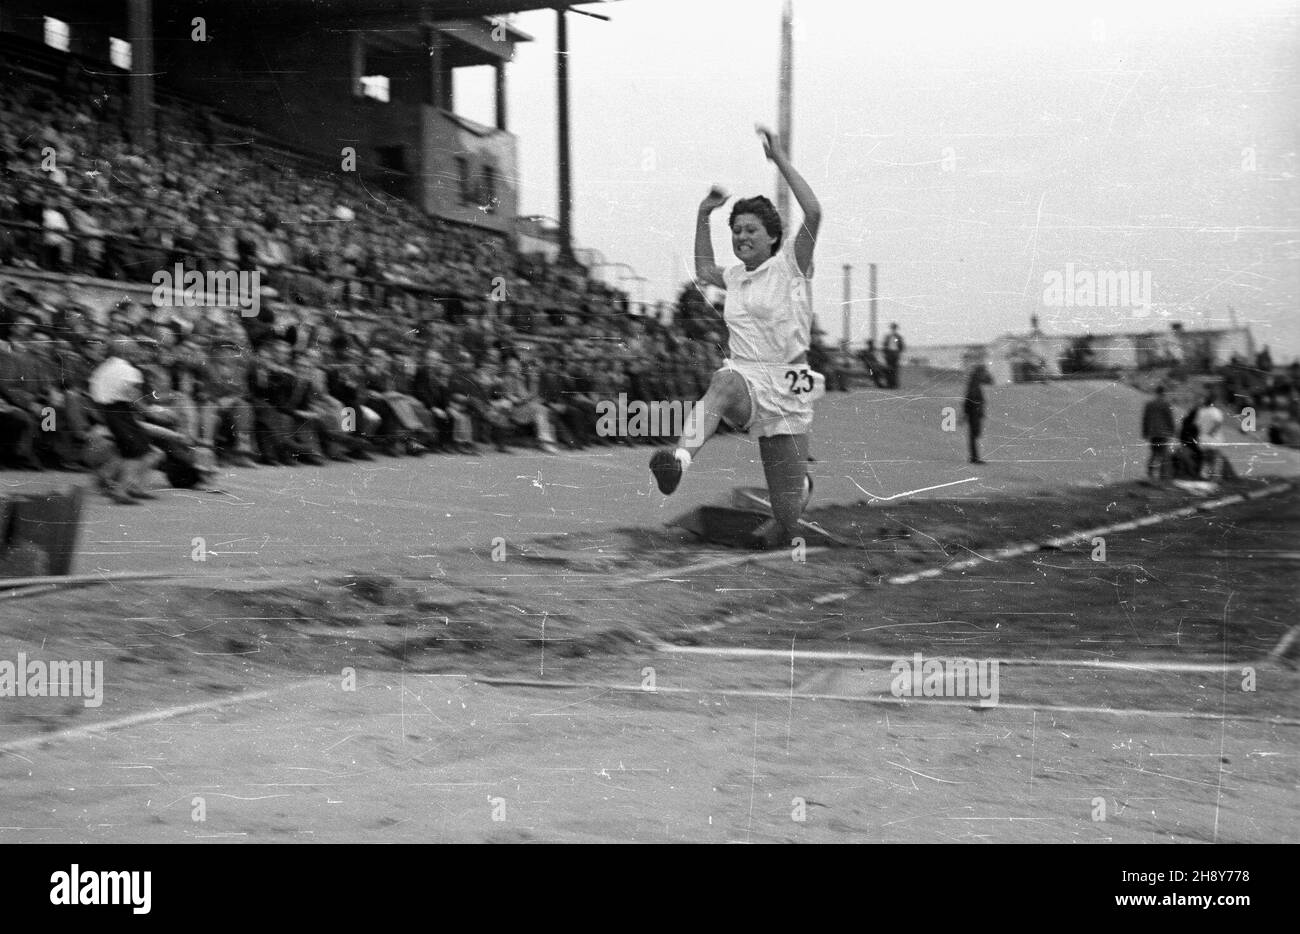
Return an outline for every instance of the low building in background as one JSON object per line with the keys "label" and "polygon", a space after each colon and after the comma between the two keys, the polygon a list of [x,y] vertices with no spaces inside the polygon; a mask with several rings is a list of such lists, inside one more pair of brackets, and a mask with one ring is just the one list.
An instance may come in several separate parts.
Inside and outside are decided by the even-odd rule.
{"label": "low building in background", "polygon": [[1028,333],[1002,335],[988,342],[925,346],[908,350],[904,365],[965,372],[976,363],[984,363],[998,382],[1027,382],[1041,379],[1084,378],[1091,376],[1118,376],[1145,370],[1178,368],[1188,373],[1206,373],[1230,361],[1234,354],[1250,359],[1255,355],[1255,342],[1249,329],[1243,326],[1215,329],[1187,329],[1175,322],[1164,332],[1151,331],[1101,334],[1047,335],[1035,326]]}

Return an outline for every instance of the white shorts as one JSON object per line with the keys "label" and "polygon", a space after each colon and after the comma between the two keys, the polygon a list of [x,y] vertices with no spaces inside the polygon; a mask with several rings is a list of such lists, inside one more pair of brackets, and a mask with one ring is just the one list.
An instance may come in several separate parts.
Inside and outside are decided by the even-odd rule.
{"label": "white shorts", "polygon": [[733,426],[756,437],[805,434],[809,431],[814,417],[813,402],[825,395],[825,376],[811,369],[806,363],[786,364],[769,364],[727,358],[719,372],[728,371],[738,373],[746,382],[752,415],[747,424]]}

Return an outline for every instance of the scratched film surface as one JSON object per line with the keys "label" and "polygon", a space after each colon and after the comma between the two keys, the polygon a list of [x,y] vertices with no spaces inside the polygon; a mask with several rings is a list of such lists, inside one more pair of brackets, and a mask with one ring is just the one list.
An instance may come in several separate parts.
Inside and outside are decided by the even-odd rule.
{"label": "scratched film surface", "polygon": [[1300,830],[1300,636],[1295,623],[1300,412],[1295,101],[1299,61],[1295,2],[864,5],[810,0],[608,0],[557,10],[515,0],[286,0],[19,0],[0,9],[0,842],[1294,842]]}

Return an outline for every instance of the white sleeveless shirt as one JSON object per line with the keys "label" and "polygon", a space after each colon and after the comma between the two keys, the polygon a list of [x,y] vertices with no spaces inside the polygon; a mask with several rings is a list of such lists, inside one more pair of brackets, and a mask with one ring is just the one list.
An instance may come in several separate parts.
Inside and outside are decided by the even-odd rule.
{"label": "white sleeveless shirt", "polygon": [[799,270],[794,256],[793,237],[787,237],[779,251],[751,272],[739,263],[727,268],[723,273],[726,290],[724,319],[730,331],[729,351],[732,358],[773,364],[788,363],[807,351],[810,343],[812,319],[811,286],[812,269],[806,278]]}

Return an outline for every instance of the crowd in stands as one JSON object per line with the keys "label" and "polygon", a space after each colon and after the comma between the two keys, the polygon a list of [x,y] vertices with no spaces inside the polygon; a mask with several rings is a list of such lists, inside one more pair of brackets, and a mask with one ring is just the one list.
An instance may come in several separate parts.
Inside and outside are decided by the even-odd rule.
{"label": "crowd in stands", "polygon": [[[199,464],[292,464],[530,445],[546,451],[639,440],[597,436],[596,404],[602,400],[695,400],[721,360],[721,333],[689,339],[678,326],[630,314],[625,296],[575,268],[516,254],[509,243],[486,232],[445,224],[345,173],[315,172],[263,147],[229,144],[220,118],[200,109],[161,104],[158,148],[144,151],[124,138],[118,99],[89,87],[64,93],[22,85],[0,87],[0,465],[31,469],[95,467],[103,462],[104,408],[90,397],[91,374],[116,357],[142,372],[138,415],[161,449],[194,447]],[[104,312],[77,303],[74,290],[56,277],[34,284],[3,275],[3,266],[141,283],[178,263],[188,270],[258,270],[263,288],[258,314],[247,318],[231,307],[172,307],[127,299]]]}

